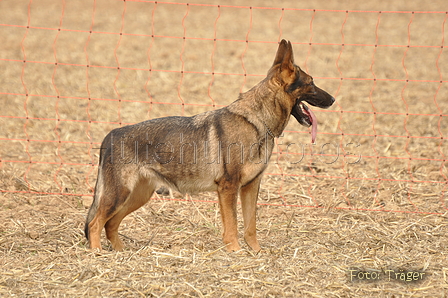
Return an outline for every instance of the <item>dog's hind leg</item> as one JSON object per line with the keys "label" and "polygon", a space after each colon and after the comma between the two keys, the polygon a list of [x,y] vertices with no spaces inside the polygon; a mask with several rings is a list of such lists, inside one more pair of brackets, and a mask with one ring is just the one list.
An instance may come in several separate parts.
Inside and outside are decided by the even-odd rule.
{"label": "dog's hind leg", "polygon": [[[101,250],[101,232],[106,223],[120,211],[123,205],[130,193],[130,191],[126,189],[122,189],[120,192],[114,191],[110,191],[103,193],[99,196],[99,200],[96,212],[94,217],[89,223],[87,228],[88,230],[88,237],[90,244],[90,248],[95,249],[95,248]],[[111,189],[117,190],[118,186]]]}
{"label": "dog's hind leg", "polygon": [[101,250],[101,233],[103,228],[107,221],[113,217],[121,208],[123,204],[126,200],[130,193],[130,190],[114,179],[114,178],[111,174],[106,175],[109,171],[100,167],[97,182],[95,188],[94,200],[88,214],[85,229],[86,236],[89,240],[90,248]]}
{"label": "dog's hind leg", "polygon": [[111,243],[114,250],[122,251],[124,246],[119,238],[118,231],[119,226],[123,219],[129,214],[134,211],[138,209],[148,202],[155,189],[155,185],[147,180],[143,179],[137,182],[129,196],[116,214],[106,222],[105,227],[107,237]]}
{"label": "dog's hind leg", "polygon": [[256,214],[257,202],[260,184],[262,175],[260,175],[248,184],[242,187],[240,193],[242,209],[243,216],[244,222],[244,237],[246,242],[253,250],[257,252],[261,249],[256,236]]}
{"label": "dog's hind leg", "polygon": [[236,212],[237,201],[238,193],[238,186],[235,181],[231,181],[224,179],[218,183],[218,193],[219,203],[221,215],[223,226],[223,241],[226,247],[229,252],[236,251],[241,249],[238,243],[237,221]]}

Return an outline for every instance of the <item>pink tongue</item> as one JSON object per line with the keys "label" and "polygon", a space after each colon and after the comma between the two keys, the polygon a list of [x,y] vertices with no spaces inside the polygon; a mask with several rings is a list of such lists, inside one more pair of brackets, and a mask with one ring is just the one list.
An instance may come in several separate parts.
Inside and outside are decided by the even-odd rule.
{"label": "pink tongue", "polygon": [[317,119],[315,115],[310,108],[308,108],[304,110],[307,113],[311,120],[312,126],[311,135],[312,139],[312,143],[315,143],[316,138],[317,134]]}

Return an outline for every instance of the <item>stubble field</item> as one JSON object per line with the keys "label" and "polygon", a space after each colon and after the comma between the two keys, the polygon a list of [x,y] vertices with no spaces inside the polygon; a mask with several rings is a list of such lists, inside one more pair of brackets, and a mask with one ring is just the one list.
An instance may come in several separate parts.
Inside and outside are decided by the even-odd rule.
{"label": "stubble field", "polygon": [[[253,297],[447,297],[448,293],[448,210],[446,157],[448,152],[446,128],[448,124],[448,53],[445,48],[448,37],[444,1],[376,1],[368,4],[357,1],[314,1],[300,4],[296,1],[282,1],[281,6],[268,1],[173,3],[142,1],[5,1],[0,1],[0,166],[0,296],[95,296],[122,297],[146,296]],[[258,210],[258,233],[262,251],[254,255],[243,242],[243,252],[228,254],[222,246],[220,217],[214,192],[195,195],[155,195],[147,205],[125,218],[119,231],[127,249],[123,252],[114,252],[103,237],[104,252],[90,252],[82,230],[95,183],[100,141],[112,128],[169,115],[191,115],[225,106],[262,79],[271,65],[281,37],[293,41],[296,63],[314,77],[317,85],[332,94],[338,101],[328,110],[313,109],[320,123],[316,145],[311,145],[309,131],[292,119],[277,146],[262,182]],[[423,279],[403,281],[403,272],[423,273]],[[351,276],[359,272],[380,278],[367,281]]]}

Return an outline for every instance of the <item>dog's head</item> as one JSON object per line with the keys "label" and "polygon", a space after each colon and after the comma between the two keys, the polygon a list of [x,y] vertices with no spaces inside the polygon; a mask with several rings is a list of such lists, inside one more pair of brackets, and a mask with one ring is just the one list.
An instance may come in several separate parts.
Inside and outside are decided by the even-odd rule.
{"label": "dog's head", "polygon": [[312,111],[303,103],[306,102],[311,105],[321,108],[328,108],[334,103],[335,99],[329,94],[315,85],[313,78],[302,70],[298,66],[294,64],[294,60],[292,46],[290,41],[282,40],[279,45],[273,65],[269,71],[270,77],[275,80],[277,84],[280,84],[292,109],[291,113],[297,120],[301,124],[307,127],[313,125],[313,143],[317,129],[317,125],[316,118]]}

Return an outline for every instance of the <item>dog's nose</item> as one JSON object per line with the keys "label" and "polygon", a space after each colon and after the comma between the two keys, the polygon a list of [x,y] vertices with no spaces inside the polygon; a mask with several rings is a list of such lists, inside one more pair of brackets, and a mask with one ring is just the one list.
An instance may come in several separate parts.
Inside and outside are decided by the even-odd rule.
{"label": "dog's nose", "polygon": [[333,97],[331,97],[332,104],[331,102],[332,105],[335,101],[335,98]]}

